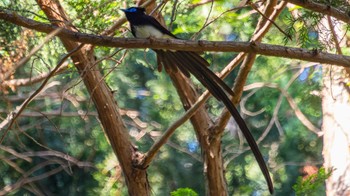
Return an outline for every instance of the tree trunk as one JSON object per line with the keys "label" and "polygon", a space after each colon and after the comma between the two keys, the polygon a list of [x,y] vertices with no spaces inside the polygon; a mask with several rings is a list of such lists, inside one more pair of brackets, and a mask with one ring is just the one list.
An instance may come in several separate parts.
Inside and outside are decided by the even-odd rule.
{"label": "tree trunk", "polygon": [[333,66],[324,66],[322,98],[323,122],[322,129],[324,133],[323,141],[324,140],[323,154],[324,160],[324,167],[329,170],[334,169],[333,173],[326,181],[326,192],[328,196],[341,195],[350,195],[350,108],[349,85],[348,87],[349,78],[344,68]]}
{"label": "tree trunk", "polygon": [[[71,57],[74,64],[80,74],[83,81],[95,105],[98,115],[107,137],[117,157],[123,172],[129,195],[141,195],[145,196],[150,195],[150,188],[148,183],[146,169],[141,169],[134,167],[135,163],[139,161],[143,156],[132,144],[129,139],[128,131],[125,126],[120,115],[118,106],[110,90],[104,80],[100,72],[94,59],[93,50],[89,46],[84,46],[81,50],[77,52]],[[69,21],[68,17],[58,1],[41,0],[37,0],[37,3],[52,22],[57,25],[74,31],[74,28],[65,25],[62,21]],[[67,51],[70,51],[79,46],[79,44],[63,38],[60,39]]]}

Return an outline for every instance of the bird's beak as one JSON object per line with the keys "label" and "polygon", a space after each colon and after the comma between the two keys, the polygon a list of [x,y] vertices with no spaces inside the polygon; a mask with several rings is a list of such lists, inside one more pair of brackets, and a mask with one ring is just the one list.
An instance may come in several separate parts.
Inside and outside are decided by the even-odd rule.
{"label": "bird's beak", "polygon": [[120,9],[121,11],[126,12],[126,9]]}

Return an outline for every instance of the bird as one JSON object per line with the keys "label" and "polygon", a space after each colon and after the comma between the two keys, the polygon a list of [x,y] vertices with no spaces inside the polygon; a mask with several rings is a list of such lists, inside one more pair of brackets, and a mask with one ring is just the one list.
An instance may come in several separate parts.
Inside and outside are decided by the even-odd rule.
{"label": "bird", "polygon": [[[169,50],[153,49],[157,55],[158,69],[160,72],[163,66],[167,72],[177,72],[180,70],[186,77],[190,77],[191,74],[197,78],[217,100],[222,101],[238,125],[244,136],[254,155],[267,183],[270,193],[273,194],[273,184],[267,167],[263,157],[255,140],[243,119],[234,105],[229,98],[228,95],[234,95],[234,93],[230,87],[213,72],[208,68],[210,64],[198,53],[193,51]],[[180,39],[173,34],[159,23],[155,18],[145,13],[145,9],[141,7],[131,7],[126,9],[121,9],[125,14],[126,18],[129,22],[132,35],[136,38],[153,39]]]}

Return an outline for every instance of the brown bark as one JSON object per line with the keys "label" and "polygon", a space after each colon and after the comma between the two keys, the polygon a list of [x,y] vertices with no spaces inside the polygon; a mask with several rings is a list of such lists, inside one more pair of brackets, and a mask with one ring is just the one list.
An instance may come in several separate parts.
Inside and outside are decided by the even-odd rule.
{"label": "brown bark", "polygon": [[[83,43],[101,46],[131,48],[143,48],[166,49],[192,51],[242,52],[255,53],[270,56],[282,57],[326,64],[338,65],[346,67],[350,67],[350,56],[340,55],[333,54],[316,50],[310,50],[299,48],[287,47],[276,45],[265,44],[252,42],[236,42],[214,41],[202,41],[204,40],[195,41],[172,39],[171,40],[165,39],[137,39],[131,38],[127,39],[123,38],[116,38],[105,36],[100,36],[75,32],[64,28],[57,36],[63,39]],[[11,12],[0,9],[0,19],[25,27],[42,32],[48,33],[58,28],[57,26],[41,23],[18,15]]]}
{"label": "brown bark", "polygon": [[[130,195],[150,195],[150,190],[146,175],[146,170],[140,169],[133,167],[134,163],[141,155],[133,146],[129,139],[128,132],[122,120],[117,103],[113,99],[113,95],[104,81],[101,74],[98,70],[98,68],[95,64],[92,51],[86,51],[86,46],[74,55],[72,57],[73,62],[81,76],[87,89],[88,90],[97,110],[99,118],[111,145],[118,159],[123,171]],[[48,18],[52,20],[55,25],[69,29],[71,31],[75,31],[72,27],[66,24],[69,20],[63,9],[60,5],[58,1],[48,0],[37,0],[38,4],[45,13]],[[61,40],[67,51],[71,51],[79,45],[79,44],[68,39],[62,38]]]}
{"label": "brown bark", "polygon": [[[221,135],[211,135],[210,132],[212,132],[211,128],[213,125],[212,121],[204,107],[202,107],[190,118],[191,122],[193,126],[202,151],[202,155],[204,167],[204,174],[206,178],[207,187],[207,191],[208,195],[227,195],[227,187],[226,180],[224,174],[221,146]],[[192,83],[189,79],[178,73],[179,74],[170,74],[170,76],[183,104],[185,109],[187,110],[195,103],[198,98],[198,96],[194,88]]]}
{"label": "brown bark", "polygon": [[348,24],[350,23],[350,17],[348,13],[348,11],[346,11],[346,7],[345,5],[343,10],[340,8],[330,6],[328,3],[320,3],[315,1],[309,0],[308,1],[302,0],[285,0],[288,2],[293,4],[298,5],[306,9],[313,10],[311,11],[322,13],[322,14],[331,16],[335,18]]}
{"label": "brown bark", "polygon": [[350,195],[350,120],[350,93],[348,85],[349,77],[346,77],[344,68],[328,66],[324,66],[324,68],[322,98],[323,122],[322,129],[324,133],[323,139],[324,145],[323,149],[324,163],[324,167],[329,170],[334,169],[331,176],[326,181],[326,194],[330,196],[337,195]]}

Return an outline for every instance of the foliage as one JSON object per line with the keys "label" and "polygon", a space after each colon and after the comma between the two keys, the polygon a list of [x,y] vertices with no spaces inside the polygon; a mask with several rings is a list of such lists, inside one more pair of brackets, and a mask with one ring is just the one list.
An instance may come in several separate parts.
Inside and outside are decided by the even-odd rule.
{"label": "foliage", "polygon": [[321,188],[324,186],[325,180],[329,178],[332,174],[332,170],[330,171],[326,171],[324,167],[320,168],[316,174],[313,174],[309,176],[305,179],[302,178],[304,177],[299,176],[296,183],[293,187],[297,196],[298,196],[319,195],[325,191]]}
{"label": "foliage", "polygon": [[198,196],[198,194],[196,192],[189,188],[180,188],[176,190],[171,192],[171,196]]}
{"label": "foliage", "polygon": [[[319,41],[319,37],[318,32],[319,32],[318,25],[319,21],[324,17],[322,14],[315,12],[306,10],[294,5],[295,8],[291,10],[299,10],[297,17],[291,14],[290,13],[286,15],[285,20],[286,26],[287,24],[286,32],[288,36],[292,37],[292,40],[298,40],[299,44],[304,48],[313,49],[315,48],[322,49],[326,47]],[[287,35],[284,39],[285,44],[291,41]]]}

